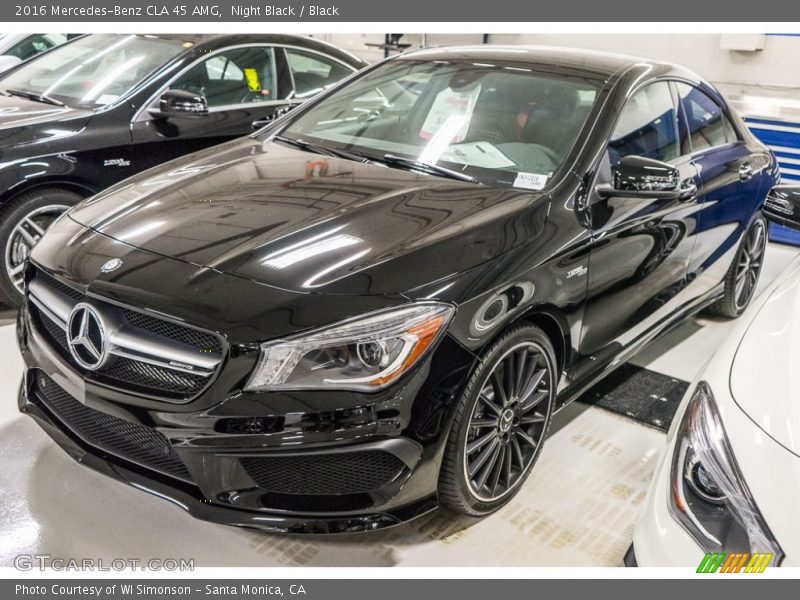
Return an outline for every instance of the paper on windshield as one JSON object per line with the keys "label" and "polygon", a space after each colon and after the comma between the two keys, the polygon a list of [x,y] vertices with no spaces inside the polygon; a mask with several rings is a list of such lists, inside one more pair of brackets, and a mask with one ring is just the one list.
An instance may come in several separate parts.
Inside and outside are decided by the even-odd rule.
{"label": "paper on windshield", "polygon": [[515,166],[515,162],[508,158],[502,151],[492,144],[488,142],[470,142],[456,145],[452,145],[445,149],[441,156],[441,160],[460,163],[483,168],[505,168]]}
{"label": "paper on windshield", "polygon": [[447,143],[457,143],[463,140],[466,136],[474,109],[481,91],[481,85],[477,84],[471,90],[459,91],[447,88],[438,93],[424,122],[420,133],[421,137],[427,139],[433,138],[448,123],[458,123],[458,127],[454,132],[449,132]]}

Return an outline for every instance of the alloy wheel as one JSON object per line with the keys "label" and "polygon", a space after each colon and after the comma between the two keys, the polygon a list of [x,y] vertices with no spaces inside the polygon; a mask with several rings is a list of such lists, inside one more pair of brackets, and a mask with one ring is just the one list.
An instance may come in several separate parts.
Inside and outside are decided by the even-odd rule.
{"label": "alloy wheel", "polygon": [[766,229],[763,221],[757,219],[747,232],[737,263],[735,283],[735,300],[737,311],[746,307],[753,295],[756,288],[762,264],[766,241]]}
{"label": "alloy wheel", "polygon": [[534,342],[523,342],[506,351],[485,379],[472,411],[464,451],[464,470],[470,493],[480,501],[495,501],[514,491],[525,478],[542,445],[552,410],[554,396],[552,367],[549,363],[544,349]]}
{"label": "alloy wheel", "polygon": [[8,277],[18,291],[23,293],[23,283],[25,262],[31,251],[45,232],[54,221],[69,208],[69,206],[56,204],[36,208],[24,216],[15,226],[7,242],[5,252],[5,266]]}

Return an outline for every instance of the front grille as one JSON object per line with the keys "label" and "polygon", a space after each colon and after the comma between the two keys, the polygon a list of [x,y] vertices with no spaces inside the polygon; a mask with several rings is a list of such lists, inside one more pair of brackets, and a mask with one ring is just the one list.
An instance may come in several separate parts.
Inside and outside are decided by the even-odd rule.
{"label": "front grille", "polygon": [[114,359],[112,364],[101,372],[103,377],[129,386],[136,390],[140,390],[146,393],[156,390],[160,392],[182,396],[195,394],[203,388],[207,381],[206,377],[180,372],[130,359],[120,357]]}
{"label": "front grille", "polygon": [[125,420],[86,406],[74,398],[45,374],[39,371],[35,377],[32,398],[46,408],[64,425],[87,444],[123,459],[191,483],[191,476],[165,436],[152,428]]}
{"label": "front grille", "polygon": [[193,329],[130,310],[124,310],[124,318],[135,327],[182,343],[204,352],[221,355],[222,349],[219,338],[212,334]]}
{"label": "front grille", "polygon": [[[224,351],[222,339],[216,334],[126,308],[85,295],[40,269],[36,269],[29,285],[29,311],[34,325],[49,341],[56,350],[90,381],[125,391],[170,401],[183,401],[193,398],[205,389],[222,364]],[[83,368],[71,357],[66,330],[70,312],[78,302],[89,302],[109,323],[109,336],[116,331],[125,331],[124,342],[135,338],[144,342],[144,346],[130,348],[112,348],[108,359],[99,369],[92,371]],[[142,354],[142,347],[147,350],[157,348],[159,353],[153,356]]]}
{"label": "front grille", "polygon": [[272,493],[300,495],[340,495],[365,493],[378,490],[400,477],[407,468],[405,464],[393,454],[380,450],[365,450],[353,452],[283,456],[247,457],[241,459],[241,463],[246,472],[260,488]]}

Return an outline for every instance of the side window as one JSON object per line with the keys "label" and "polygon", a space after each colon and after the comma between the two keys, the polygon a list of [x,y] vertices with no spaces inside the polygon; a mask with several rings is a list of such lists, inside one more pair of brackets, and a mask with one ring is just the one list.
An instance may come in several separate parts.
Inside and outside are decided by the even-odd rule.
{"label": "side window", "polygon": [[688,84],[678,83],[677,87],[685,121],[685,126],[681,128],[681,142],[682,152],[685,153],[723,145],[737,141],[738,136],[734,127],[719,105],[711,98],[700,90]]}
{"label": "side window", "polygon": [[274,101],[280,98],[276,79],[274,48],[261,46],[233,49],[218,53],[197,64],[173,82],[170,88],[202,94],[207,100],[209,108],[251,103]]}
{"label": "side window", "polygon": [[678,158],[681,154],[678,141],[676,112],[669,84],[665,82],[656,82],[640,90],[629,99],[622,111],[609,143],[609,157],[612,166],[616,165],[623,157],[632,155],[650,158],[666,162]]}
{"label": "side window", "polygon": [[287,49],[286,52],[289,65],[294,81],[296,97],[301,98],[312,96],[320,92],[325,88],[337,82],[352,73],[350,69],[337,62],[319,55],[294,49]]}

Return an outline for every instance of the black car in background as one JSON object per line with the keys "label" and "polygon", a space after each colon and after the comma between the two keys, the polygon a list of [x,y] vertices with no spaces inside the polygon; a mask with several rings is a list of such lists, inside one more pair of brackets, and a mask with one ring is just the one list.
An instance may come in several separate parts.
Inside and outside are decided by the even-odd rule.
{"label": "black car in background", "polygon": [[365,66],[363,61],[326,43],[303,37],[283,35],[124,35],[101,34],[79,37],[0,76],[0,245],[3,261],[0,271],[0,297],[13,304],[21,302],[22,272],[29,251],[54,219],[75,203],[133,174],[185,154],[253,132],[278,115]]}
{"label": "black car in background", "polygon": [[777,162],[712,86],[687,69],[638,58],[560,49],[481,47],[421,51],[393,58],[364,71],[257,133],[138,175],[84,202],[55,223],[34,250],[25,274],[26,300],[18,320],[18,340],[27,367],[18,402],[61,446],[84,464],[158,495],[204,519],[281,531],[354,531],[391,526],[444,504],[469,515],[489,515],[516,495],[541,452],[553,414],[662,332],[706,306],[731,319],[741,314],[753,295],[763,258],[767,230],[759,209],[778,176]]}

